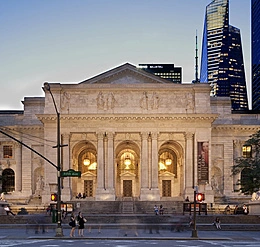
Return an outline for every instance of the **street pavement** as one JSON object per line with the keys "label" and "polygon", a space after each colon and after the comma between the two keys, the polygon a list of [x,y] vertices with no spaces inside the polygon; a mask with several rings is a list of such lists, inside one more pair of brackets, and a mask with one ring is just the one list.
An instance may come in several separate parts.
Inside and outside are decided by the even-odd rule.
{"label": "street pavement", "polygon": [[[137,229],[136,227],[132,226],[123,225],[116,228],[90,228],[86,224],[84,232],[84,237],[78,237],[78,229],[75,230],[75,237],[72,239],[108,239],[106,240],[114,239],[127,240],[131,239],[146,240],[192,240],[196,239],[203,240],[216,240],[251,241],[255,241],[260,242],[260,238],[259,231],[235,231],[217,230],[203,231],[197,230],[197,237],[192,237],[192,229],[185,229],[181,231],[172,231],[168,229],[161,229],[159,230],[155,228],[143,229]],[[64,236],[60,237],[56,237],[56,228],[49,228],[46,226],[43,230],[42,226],[32,226],[24,225],[24,227],[11,224],[9,226],[8,224],[0,227],[0,239],[66,239],[70,239],[70,228],[66,226],[63,227],[62,230]]]}

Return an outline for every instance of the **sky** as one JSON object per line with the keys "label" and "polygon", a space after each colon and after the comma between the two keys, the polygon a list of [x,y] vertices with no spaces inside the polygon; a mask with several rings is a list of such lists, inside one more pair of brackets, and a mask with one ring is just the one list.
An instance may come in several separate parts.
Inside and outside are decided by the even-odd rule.
{"label": "sky", "polygon": [[[195,37],[197,31],[198,39],[198,52],[200,57],[205,11],[206,7],[212,0],[61,0],[0,0],[0,110],[23,110],[22,100],[26,97],[44,97],[42,87],[44,82],[77,83],[90,78],[128,62],[136,66],[142,63],[171,63],[178,67],[182,67],[183,81],[189,83],[195,78]],[[242,43],[248,90],[251,91],[251,51],[250,42],[251,38],[250,29],[250,0],[230,0],[230,24],[241,29]]]}

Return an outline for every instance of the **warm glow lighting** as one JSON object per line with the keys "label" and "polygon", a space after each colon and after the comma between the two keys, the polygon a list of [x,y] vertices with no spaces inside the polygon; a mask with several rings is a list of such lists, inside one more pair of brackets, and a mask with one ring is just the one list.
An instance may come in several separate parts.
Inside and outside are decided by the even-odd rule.
{"label": "warm glow lighting", "polygon": [[88,170],[96,170],[97,168],[97,164],[98,163],[94,162],[88,167]]}
{"label": "warm glow lighting", "polygon": [[126,158],[124,161],[124,163],[126,167],[125,169],[130,169],[129,165],[130,167],[131,163],[131,162],[130,158]]}
{"label": "warm glow lighting", "polygon": [[167,158],[165,162],[166,165],[168,166],[172,164],[172,160],[169,158]]}
{"label": "warm glow lighting", "polygon": [[160,162],[159,165],[159,170],[166,170],[166,165],[165,167],[164,163]]}
{"label": "warm glow lighting", "polygon": [[88,159],[84,159],[83,164],[86,166],[90,165],[90,160]]}

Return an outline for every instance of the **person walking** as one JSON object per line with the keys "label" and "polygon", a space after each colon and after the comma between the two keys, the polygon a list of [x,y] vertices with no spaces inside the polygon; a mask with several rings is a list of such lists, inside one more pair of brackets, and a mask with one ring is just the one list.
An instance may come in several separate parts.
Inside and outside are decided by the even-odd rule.
{"label": "person walking", "polygon": [[78,235],[82,237],[84,236],[84,224],[86,221],[86,220],[83,216],[81,212],[80,211],[77,218],[78,222]]}
{"label": "person walking", "polygon": [[72,211],[70,218],[69,226],[70,225],[71,226],[70,237],[75,237],[75,233],[76,221],[75,217]]}

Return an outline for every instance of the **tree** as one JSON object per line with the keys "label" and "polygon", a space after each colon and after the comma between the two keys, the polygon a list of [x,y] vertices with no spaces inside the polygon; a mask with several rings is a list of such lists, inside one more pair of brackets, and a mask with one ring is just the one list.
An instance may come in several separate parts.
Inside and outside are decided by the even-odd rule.
{"label": "tree", "polygon": [[233,167],[232,171],[233,175],[241,173],[241,178],[238,182],[237,184],[241,186],[241,191],[244,193],[252,194],[254,192],[259,191],[260,185],[260,130],[255,133],[256,134],[251,135],[249,139],[245,142],[244,146],[251,146],[251,153],[250,157],[245,157],[243,156],[236,159],[235,160],[236,164]]}

